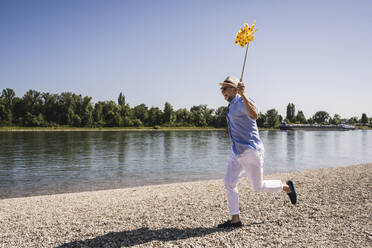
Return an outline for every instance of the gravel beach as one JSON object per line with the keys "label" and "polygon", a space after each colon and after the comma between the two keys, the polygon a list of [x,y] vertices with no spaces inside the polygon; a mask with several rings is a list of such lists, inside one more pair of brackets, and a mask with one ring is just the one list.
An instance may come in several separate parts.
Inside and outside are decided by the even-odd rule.
{"label": "gravel beach", "polygon": [[372,247],[372,164],[294,172],[265,176],[265,178],[279,178],[285,181],[289,179],[294,181],[298,195],[298,205],[292,206],[287,195],[255,192],[250,189],[246,179],[240,180],[239,187],[241,218],[245,226],[235,229],[217,229],[216,225],[224,221],[229,217],[223,180],[215,180],[98,191],[6,199],[0,200],[0,248],[20,247]]}

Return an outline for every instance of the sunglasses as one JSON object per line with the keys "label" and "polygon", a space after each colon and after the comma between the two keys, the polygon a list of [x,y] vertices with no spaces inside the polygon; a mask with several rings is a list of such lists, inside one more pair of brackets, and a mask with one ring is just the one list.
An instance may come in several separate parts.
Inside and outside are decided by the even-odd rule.
{"label": "sunglasses", "polygon": [[223,91],[224,91],[228,89],[229,88],[234,88],[230,86],[225,86],[220,88],[222,92]]}

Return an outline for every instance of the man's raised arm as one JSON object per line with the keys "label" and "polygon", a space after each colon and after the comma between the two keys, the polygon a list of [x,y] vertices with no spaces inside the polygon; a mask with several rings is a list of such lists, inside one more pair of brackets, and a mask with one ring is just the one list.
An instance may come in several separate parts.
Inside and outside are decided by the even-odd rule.
{"label": "man's raised arm", "polygon": [[243,99],[245,106],[246,109],[250,117],[255,120],[258,118],[258,114],[256,106],[254,105],[244,93],[245,87],[244,83],[240,82],[238,84],[237,90],[239,94],[240,94]]}

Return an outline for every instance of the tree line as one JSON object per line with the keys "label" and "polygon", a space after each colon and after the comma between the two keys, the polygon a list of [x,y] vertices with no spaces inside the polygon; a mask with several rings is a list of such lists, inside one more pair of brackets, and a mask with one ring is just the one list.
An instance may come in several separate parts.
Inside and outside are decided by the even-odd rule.
{"label": "tree line", "polygon": [[79,95],[69,92],[64,92],[60,94],[56,94],[44,93],[33,90],[27,91],[22,98],[16,96],[13,89],[6,88],[2,90],[0,98],[0,126],[20,126],[43,127],[68,126],[75,127],[154,127],[158,126],[173,127],[226,127],[226,107],[220,107],[216,110],[208,108],[207,105],[200,105],[194,106],[189,109],[183,108],[175,110],[169,102],[165,102],[163,110],[157,107],[150,108],[143,104],[131,107],[126,102],[124,94],[120,93],[117,102],[111,101],[100,101],[94,104],[91,97]]}
{"label": "tree line", "polygon": [[284,120],[284,122],[292,124],[323,124],[327,125],[347,124],[356,125],[367,126],[372,124],[372,118],[368,118],[364,112],[360,118],[356,116],[352,117],[348,119],[347,118],[343,118],[338,114],[336,114],[332,117],[328,112],[324,111],[318,111],[311,117],[307,119],[300,109],[295,115],[295,106],[292,102],[287,105],[286,117]]}
{"label": "tree line", "polygon": [[284,119],[278,112],[276,109],[271,109],[266,112],[266,114],[260,113],[256,123],[260,127],[273,128],[277,128],[280,124],[284,122],[288,124],[321,124],[328,125],[347,124],[361,126],[372,126],[372,118],[368,118],[364,112],[360,118],[356,116],[349,118],[342,118],[339,114],[335,114],[333,117],[327,112],[323,110],[316,112],[312,117],[306,118],[302,110],[298,110],[296,115],[295,106],[292,102],[287,105],[286,115]]}
{"label": "tree line", "polygon": [[[7,88],[2,90],[0,97],[0,126],[54,127],[60,126],[77,127],[179,127],[206,127],[227,128],[226,118],[227,106],[222,106],[216,109],[210,109],[205,104],[193,106],[190,109],[182,108],[175,110],[169,102],[165,102],[163,110],[157,107],[149,107],[144,104],[131,107],[126,102],[124,94],[120,93],[117,102],[111,101],[100,101],[94,104],[91,97],[79,95],[69,92],[64,92],[60,94],[43,93],[34,90],[30,90],[25,93],[23,97],[17,97],[13,89]],[[258,127],[273,128],[278,127],[281,122],[285,121],[288,123],[312,123],[335,124],[343,122],[352,124],[359,123],[367,123],[371,121],[364,113],[361,119],[354,117],[348,120],[341,119],[340,115],[335,115],[332,119],[326,111],[318,111],[313,117],[306,119],[302,111],[298,111],[295,115],[295,106],[291,102],[287,107],[287,114],[285,119],[274,109],[269,110],[265,113],[260,113],[257,121]]]}

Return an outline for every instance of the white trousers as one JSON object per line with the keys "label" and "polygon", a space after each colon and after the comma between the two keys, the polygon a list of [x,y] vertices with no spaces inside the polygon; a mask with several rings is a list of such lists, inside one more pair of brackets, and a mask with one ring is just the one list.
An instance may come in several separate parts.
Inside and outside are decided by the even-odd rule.
{"label": "white trousers", "polygon": [[227,196],[229,211],[230,215],[234,215],[239,214],[239,199],[237,185],[238,181],[241,177],[246,176],[249,182],[252,189],[256,191],[262,191],[267,192],[278,193],[282,191],[283,187],[281,180],[263,180],[263,170],[264,152],[251,149],[249,149],[242,154],[236,155],[232,152],[232,154],[229,160],[228,165],[227,172],[224,181],[225,187],[227,191]]}

